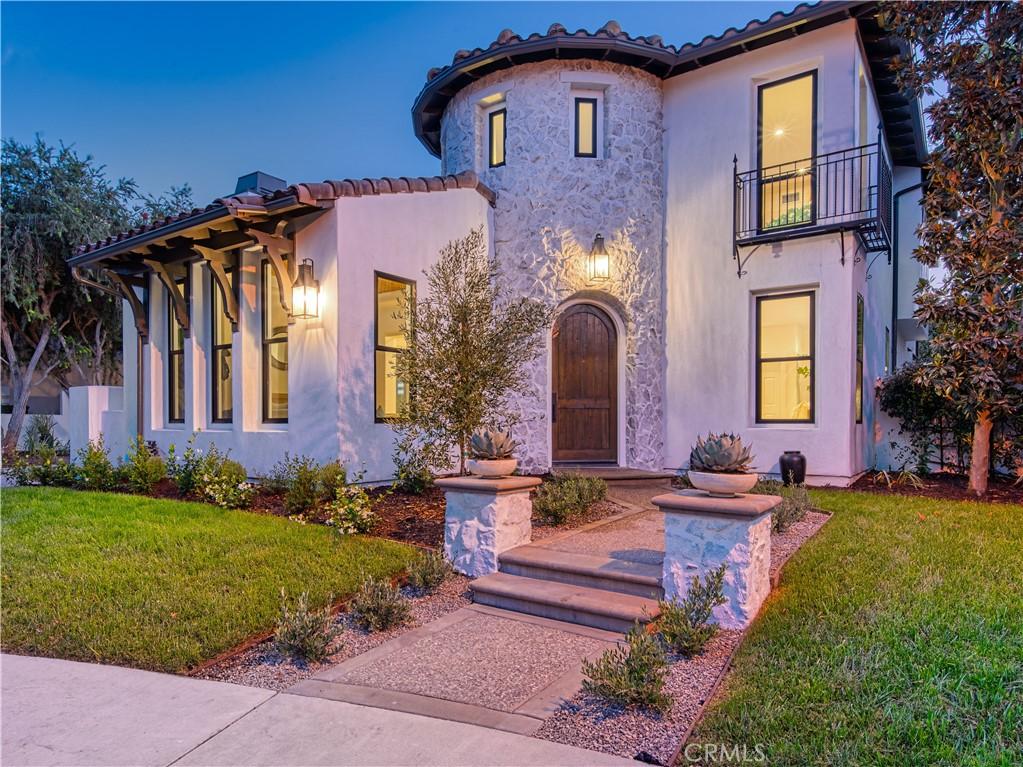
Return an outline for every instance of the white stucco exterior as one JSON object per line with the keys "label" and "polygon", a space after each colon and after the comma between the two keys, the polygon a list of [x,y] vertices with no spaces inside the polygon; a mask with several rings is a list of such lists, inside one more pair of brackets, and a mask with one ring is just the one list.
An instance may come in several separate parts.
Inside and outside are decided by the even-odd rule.
{"label": "white stucco exterior", "polygon": [[[260,476],[287,452],[327,460],[340,459],[371,482],[392,476],[393,431],[374,417],[374,271],[418,281],[445,244],[482,225],[513,294],[535,298],[559,312],[582,303],[595,304],[612,320],[617,336],[615,462],[642,469],[683,468],[698,433],[734,431],[753,445],[757,471],[777,475],[781,452],[800,449],[807,457],[809,483],[847,484],[871,466],[891,465],[893,429],[877,412],[873,381],[913,351],[912,288],[923,272],[911,258],[919,217],[919,190],[897,195],[921,181],[918,167],[892,167],[892,192],[896,193],[895,266],[886,252],[868,252],[856,231],[793,232],[770,243],[740,250],[743,275],[733,255],[733,171],[757,168],[758,86],[810,71],[816,72],[815,155],[876,143],[883,119],[857,19],[845,17],[819,28],[692,68],[666,70],[589,58],[547,56],[458,81],[438,111],[437,142],[445,175],[474,173],[488,194],[435,178],[397,191],[336,196],[328,210],[295,234],[296,257],[312,259],[321,287],[321,310],[316,320],[299,319],[289,326],[289,415],[287,423],[262,422],[259,254],[250,248],[241,255],[240,324],[234,336],[234,415],[232,424],[210,423],[210,277],[201,261],[190,264],[192,333],[185,352],[186,402],[184,424],[166,423],[167,292],[150,277],[150,342],[143,347],[143,432],[163,450],[199,431],[199,445],[214,442]],[[808,290],[813,296],[813,419],[807,423],[757,422],[755,305],[759,296]],[[543,351],[526,372],[529,393],[513,401],[522,469],[540,473],[552,468],[552,336],[548,332]],[[573,145],[576,97],[596,100],[596,157],[576,156]],[[135,331],[126,311],[124,421],[130,434],[135,431]],[[505,109],[504,163],[491,168],[488,153],[489,112]],[[856,422],[857,295],[864,299],[863,419]],[[611,265],[608,280],[595,280],[586,267],[595,235],[603,234]],[[610,24],[590,39],[624,39],[619,28]],[[642,40],[655,58],[673,55],[658,41]],[[530,42],[506,32],[490,47]],[[456,62],[484,55],[483,49],[456,54]],[[555,25],[547,35],[569,34]],[[880,151],[891,162],[887,141]]]}

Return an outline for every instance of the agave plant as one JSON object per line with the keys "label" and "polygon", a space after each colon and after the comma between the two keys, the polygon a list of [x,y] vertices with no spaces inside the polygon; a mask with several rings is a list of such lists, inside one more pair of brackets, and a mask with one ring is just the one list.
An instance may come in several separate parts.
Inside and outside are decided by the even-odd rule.
{"label": "agave plant", "polygon": [[493,430],[485,430],[473,435],[470,440],[470,453],[475,460],[490,460],[510,458],[518,445],[513,441],[509,432]]}
{"label": "agave plant", "polygon": [[754,460],[750,447],[743,445],[741,438],[733,434],[717,434],[710,432],[706,439],[698,436],[696,445],[692,448],[690,456],[690,469],[697,471],[723,473],[747,473]]}

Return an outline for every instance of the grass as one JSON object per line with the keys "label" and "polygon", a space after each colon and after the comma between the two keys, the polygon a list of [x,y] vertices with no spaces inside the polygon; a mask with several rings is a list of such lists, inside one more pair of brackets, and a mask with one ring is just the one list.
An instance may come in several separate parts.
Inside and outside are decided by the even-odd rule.
{"label": "grass", "polygon": [[816,504],[835,514],[822,531],[789,561],[781,582],[737,654],[724,696],[708,711],[689,743],[747,745],[749,754],[762,743],[770,765],[1010,765],[1023,759],[1023,506],[959,502],[831,491],[812,492]]}
{"label": "grass", "polygon": [[2,532],[2,644],[4,651],[117,664],[163,671],[180,671],[227,650],[255,634],[272,629],[278,616],[282,586],[292,597],[308,590],[311,606],[322,606],[332,592],[338,599],[354,592],[364,575],[387,576],[400,572],[418,554],[411,547],[387,540],[362,537],[335,538],[327,528],[202,504],[115,494],[43,488],[3,489],[0,523]]}

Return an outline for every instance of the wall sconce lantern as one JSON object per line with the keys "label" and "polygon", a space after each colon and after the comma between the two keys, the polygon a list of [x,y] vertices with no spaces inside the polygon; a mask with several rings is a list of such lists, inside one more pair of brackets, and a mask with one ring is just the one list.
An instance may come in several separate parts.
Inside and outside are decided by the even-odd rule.
{"label": "wall sconce lantern", "polygon": [[313,264],[312,260],[307,258],[299,264],[297,278],[293,284],[292,301],[292,313],[295,318],[309,319],[318,317],[319,282],[314,277]]}
{"label": "wall sconce lantern", "polygon": [[597,281],[601,282],[606,281],[610,278],[610,257],[605,248],[603,235],[596,234],[589,256],[588,269],[588,276],[591,281]]}

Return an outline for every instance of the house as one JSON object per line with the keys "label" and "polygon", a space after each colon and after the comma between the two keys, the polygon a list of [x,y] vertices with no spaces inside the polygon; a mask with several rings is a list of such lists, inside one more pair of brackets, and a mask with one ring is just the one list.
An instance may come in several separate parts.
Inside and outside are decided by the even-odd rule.
{"label": "house", "polygon": [[524,420],[517,432],[524,469],[538,472],[563,464],[597,463],[651,469],[683,467],[698,433],[732,430],[754,444],[759,472],[777,473],[780,453],[799,449],[807,456],[809,482],[847,484],[870,466],[888,464],[888,439],[873,396],[874,380],[905,360],[919,332],[912,319],[912,289],[922,270],[911,258],[926,149],[919,104],[897,89],[887,62],[905,48],[880,28],[875,2],[810,4],[677,48],[656,37],[630,37],[612,21],[594,33],[557,26],[526,38],[504,30],[488,48],[457,52],[451,65],[432,70],[412,109],[414,133],[442,165],[438,177],[347,180],[291,184],[259,172],[240,179],[235,194],[196,211],[88,246],[70,259],[77,275],[104,269],[126,298],[124,423],[165,449],[200,429],[199,442],[215,441],[258,475],[288,451],[365,467],[367,481],[391,477],[392,417],[408,391],[389,371],[403,346],[395,309],[445,243],[481,226],[514,291],[543,300],[559,311],[543,352],[529,371],[530,393],[513,403]]}

